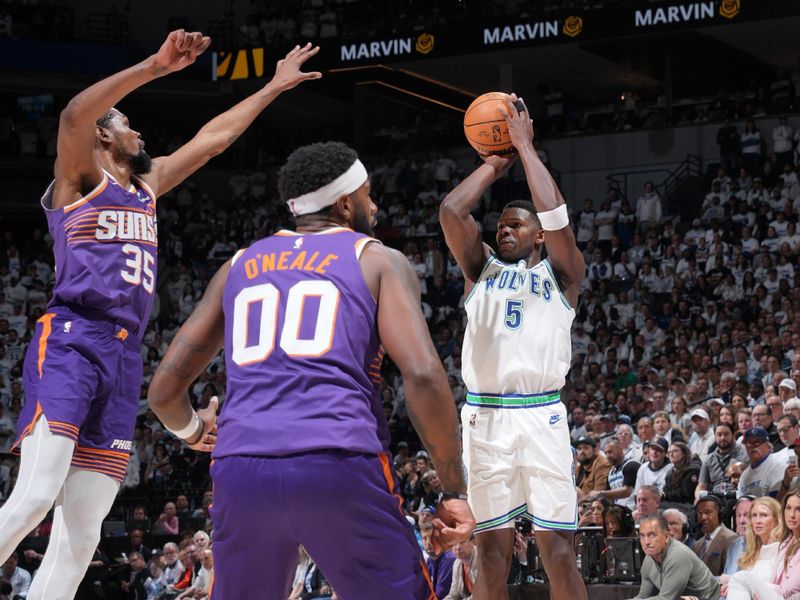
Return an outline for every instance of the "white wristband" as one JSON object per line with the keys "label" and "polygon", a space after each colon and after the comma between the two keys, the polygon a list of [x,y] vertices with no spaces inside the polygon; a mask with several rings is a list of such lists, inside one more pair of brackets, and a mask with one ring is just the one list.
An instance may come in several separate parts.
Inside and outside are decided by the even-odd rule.
{"label": "white wristband", "polygon": [[552,210],[538,213],[537,214],[543,229],[546,231],[556,231],[565,228],[569,223],[569,218],[566,204],[563,204]]}
{"label": "white wristband", "polygon": [[170,432],[177,437],[184,440],[190,439],[198,433],[204,425],[202,420],[194,409],[192,411],[192,417],[188,425],[179,430],[173,430],[167,427]]}

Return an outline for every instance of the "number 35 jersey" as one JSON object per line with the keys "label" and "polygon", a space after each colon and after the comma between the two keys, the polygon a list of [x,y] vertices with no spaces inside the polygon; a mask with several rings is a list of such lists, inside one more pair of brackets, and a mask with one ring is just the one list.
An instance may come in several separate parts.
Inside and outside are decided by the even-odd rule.
{"label": "number 35 jersey", "polygon": [[118,322],[137,337],[141,337],[149,319],[153,303],[157,264],[156,197],[149,187],[141,178],[132,177],[131,188],[125,189],[104,171],[102,180],[94,190],[79,200],[60,209],[52,209],[52,182],[42,198],[50,233],[53,238],[56,268],[56,280],[50,306],[76,305],[105,316],[109,320]]}
{"label": "number 35 jersey", "polygon": [[234,257],[223,293],[227,393],[219,421],[219,437],[213,456],[220,457],[233,455],[280,456],[325,449],[341,449],[372,454],[387,451],[389,438],[387,424],[379,398],[380,368],[383,355],[377,328],[377,306],[362,275],[358,257],[365,246],[374,239],[345,228],[332,228],[316,234],[299,234],[284,230],[258,241]]}
{"label": "number 35 jersey", "polygon": [[[546,259],[528,269],[523,260],[516,264],[505,263],[493,256],[487,259],[481,275],[466,300],[465,307],[468,319],[462,351],[462,374],[468,393],[475,395],[500,396],[534,394],[560,390],[571,365],[571,344],[570,329],[575,313],[560,291],[550,264]],[[487,403],[493,400],[484,398]]]}

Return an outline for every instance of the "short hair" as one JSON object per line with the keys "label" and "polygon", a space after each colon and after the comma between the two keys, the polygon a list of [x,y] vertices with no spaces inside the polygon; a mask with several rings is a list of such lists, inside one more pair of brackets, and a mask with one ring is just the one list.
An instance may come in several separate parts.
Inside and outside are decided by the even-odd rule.
{"label": "short hair", "polygon": [[658,513],[653,513],[645,516],[641,518],[639,523],[640,529],[647,523],[654,522],[658,524],[658,527],[661,533],[667,533],[669,530],[669,525],[667,521],[663,515]]}
{"label": "short hair", "polygon": [[112,108],[102,115],[96,122],[96,126],[103,128],[109,128],[112,120],[114,119],[116,111]]}
{"label": "short hair", "polygon": [[795,416],[791,414],[786,413],[784,414],[778,418],[778,421],[787,420],[789,421],[790,426],[794,427],[798,425],[798,420]]}
{"label": "short hair", "polygon": [[679,510],[675,508],[670,508],[663,511],[662,514],[666,520],[666,517],[672,515],[676,515],[684,526],[684,531],[688,531],[689,522],[688,518],[684,513]]}
{"label": "short hair", "polygon": [[726,427],[730,430],[731,434],[735,434],[733,427],[730,423],[726,422],[719,422],[714,426],[714,430],[715,432],[717,428],[721,427]]}
{"label": "short hair", "polygon": [[421,522],[419,526],[420,532],[426,531],[429,530],[433,530],[433,524],[430,522]]}
{"label": "short hair", "polygon": [[644,492],[654,497],[660,501],[661,497],[661,490],[657,486],[649,485],[642,485],[636,493],[637,498],[639,496]]}
{"label": "short hair", "polygon": [[538,227],[541,227],[541,223],[534,205],[532,201],[517,199],[519,200],[513,200],[509,202],[504,206],[503,210],[517,208],[525,210],[530,213],[532,219]]}
{"label": "short hair", "polygon": [[144,556],[140,552],[136,551],[131,551],[128,556],[129,562],[135,557],[137,557],[143,560],[144,560]]}
{"label": "short hair", "polygon": [[179,549],[177,544],[173,542],[168,542],[164,544],[163,549],[165,551],[168,549],[178,551]]}
{"label": "short hair", "polygon": [[357,152],[342,142],[325,142],[311,144],[298,148],[288,156],[286,163],[280,168],[278,180],[278,187],[281,198],[284,202],[314,191],[330,183],[348,170],[358,158]]}

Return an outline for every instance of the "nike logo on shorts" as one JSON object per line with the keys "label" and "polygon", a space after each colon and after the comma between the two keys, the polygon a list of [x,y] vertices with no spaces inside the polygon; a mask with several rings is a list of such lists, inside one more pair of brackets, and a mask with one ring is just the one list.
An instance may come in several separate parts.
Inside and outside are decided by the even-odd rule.
{"label": "nike logo on shorts", "polygon": [[561,415],[551,415],[549,420],[549,424],[552,425],[556,424],[562,418]]}

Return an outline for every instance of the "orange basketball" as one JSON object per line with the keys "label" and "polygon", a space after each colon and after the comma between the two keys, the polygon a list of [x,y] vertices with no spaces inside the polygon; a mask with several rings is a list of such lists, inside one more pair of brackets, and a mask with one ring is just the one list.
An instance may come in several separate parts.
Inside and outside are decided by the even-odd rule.
{"label": "orange basketball", "polygon": [[490,92],[477,97],[469,106],[464,117],[464,131],[469,144],[481,155],[501,155],[508,154],[513,150],[509,135],[507,124],[499,109],[501,105],[505,105],[507,95],[500,92]]}

